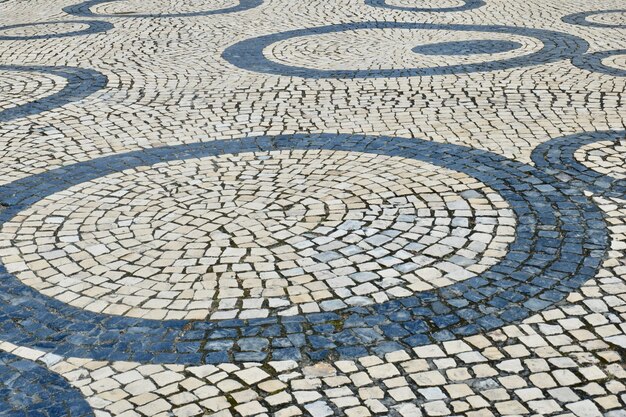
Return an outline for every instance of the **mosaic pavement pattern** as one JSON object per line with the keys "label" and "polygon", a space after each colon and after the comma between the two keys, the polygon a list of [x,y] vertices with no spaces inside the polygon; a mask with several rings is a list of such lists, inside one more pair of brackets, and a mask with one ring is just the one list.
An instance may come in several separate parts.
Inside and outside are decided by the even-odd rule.
{"label": "mosaic pavement pattern", "polygon": [[352,417],[509,416],[626,417],[626,4],[621,0],[594,2],[582,0],[309,0],[0,0],[0,416]]}

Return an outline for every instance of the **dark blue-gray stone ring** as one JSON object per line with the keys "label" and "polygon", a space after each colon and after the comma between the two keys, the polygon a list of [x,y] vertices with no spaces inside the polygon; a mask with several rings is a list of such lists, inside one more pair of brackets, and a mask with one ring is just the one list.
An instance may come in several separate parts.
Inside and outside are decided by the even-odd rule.
{"label": "dark blue-gray stone ring", "polygon": [[[45,22],[27,23],[4,26],[0,26],[0,41],[19,40],[35,40],[42,39],[61,38],[85,35],[100,33],[107,31],[114,27],[111,23],[102,21],[86,20],[78,20],[74,21],[55,21]],[[32,35],[3,35],[2,32],[9,30],[31,27],[37,27],[53,25],[55,24],[82,24],[87,25],[87,28],[78,30],[74,30],[66,32]]]}
{"label": "dark blue-gray stone ring", "polygon": [[[585,40],[570,34],[542,29],[489,25],[473,25],[391,22],[356,22],[293,30],[261,36],[244,40],[225,49],[221,56],[231,64],[245,70],[276,75],[310,78],[334,78],[341,79],[428,76],[480,72],[502,70],[544,64],[561,60],[568,60],[587,51],[589,45]],[[388,69],[316,69],[276,62],[266,57],[263,50],[276,43],[298,37],[321,35],[364,29],[389,29],[434,30],[520,35],[537,39],[544,45],[540,50],[512,57],[477,63],[464,63],[441,66]],[[455,48],[462,51],[462,56],[472,49],[472,41],[456,42]],[[484,50],[484,41],[479,41],[474,47]],[[510,42],[507,46],[508,50],[515,45]],[[467,44],[464,48],[459,48],[459,43]]]}
{"label": "dark blue-gray stone ring", "polygon": [[0,225],[41,199],[80,183],[135,167],[177,160],[255,151],[322,149],[369,153],[415,159],[466,174],[484,183],[505,199],[517,217],[516,234],[506,256],[498,263],[477,276],[442,288],[363,307],[349,307],[333,312],[303,314],[291,317],[270,317],[262,319],[210,321],[157,320],[141,319],[88,312],[48,297],[27,286],[0,266],[0,331],[5,341],[62,355],[107,360],[129,360],[147,363],[198,363],[300,359],[306,356],[317,361],[330,357],[358,357],[475,334],[521,320],[558,302],[595,275],[601,264],[608,246],[608,234],[601,210],[578,188],[562,182],[546,171],[490,152],[457,145],[394,137],[326,134],[300,134],[270,137],[264,136],[162,147],[108,156],[59,168],[0,186]]}

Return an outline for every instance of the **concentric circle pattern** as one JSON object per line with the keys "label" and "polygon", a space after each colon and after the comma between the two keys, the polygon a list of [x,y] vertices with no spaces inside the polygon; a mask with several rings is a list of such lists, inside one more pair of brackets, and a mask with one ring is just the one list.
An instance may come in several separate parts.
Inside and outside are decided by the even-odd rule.
{"label": "concentric circle pattern", "polygon": [[23,417],[442,417],[626,417],[626,17],[623,0],[172,0],[0,0],[0,416]]}
{"label": "concentric circle pattern", "polygon": [[[426,76],[500,70],[543,64],[574,57],[585,52],[588,46],[588,42],[565,33],[545,30],[489,25],[491,26],[392,22],[359,22],[325,26],[282,32],[245,40],[229,47],[223,52],[222,57],[232,64],[243,69],[277,75],[313,78],[368,78]],[[467,44],[458,46],[450,52],[450,43],[441,44],[442,57],[438,59],[431,53],[419,54],[419,44],[437,47],[438,40],[452,38]],[[509,41],[508,47],[502,53],[480,53],[485,40],[498,42]],[[522,46],[510,52],[513,42]],[[478,56],[470,56],[475,54],[466,52],[476,50]],[[472,46],[472,37],[478,42]]]}
{"label": "concentric circle pattern", "polygon": [[[491,153],[415,139],[334,135],[289,135],[203,143],[153,149],[80,163],[17,181],[0,188],[0,201],[12,206],[0,213],[0,221],[9,223],[37,201],[53,195],[62,197],[65,189],[124,170],[167,162],[227,154],[243,155],[253,152],[328,150],[408,158],[460,172],[485,184],[507,201],[520,224],[505,256],[481,274],[450,285],[389,301],[381,300],[361,306],[348,306],[317,302],[314,308],[294,316],[262,317],[255,316],[229,320],[196,322],[109,316],[54,301],[27,287],[12,274],[28,269],[24,262],[33,257],[6,242],[3,249],[9,254],[2,260],[8,270],[3,280],[1,311],[12,310],[13,303],[25,295],[38,300],[32,307],[42,319],[36,326],[51,329],[62,323],[65,329],[73,329],[73,336],[51,345],[52,352],[63,352],[78,356],[88,355],[102,359],[141,358],[179,363],[296,359],[323,359],[330,355],[361,356],[394,346],[414,346],[500,327],[509,322],[522,319],[560,300],[595,274],[607,248],[606,227],[597,208],[578,189],[556,182],[550,175]],[[34,323],[19,321],[6,323],[5,334],[14,336],[13,343],[25,337]],[[422,251],[417,257],[446,255],[445,238]],[[312,258],[322,262],[338,260],[331,246]],[[109,250],[100,243],[84,246],[91,256],[105,255]],[[368,244],[385,243],[396,233],[390,228],[386,235],[374,234]],[[245,337],[261,333],[279,345],[265,352],[269,340],[250,341]],[[568,213],[558,216],[541,211],[553,205],[566,205]],[[374,264],[393,265],[400,256],[386,256],[392,244]],[[229,261],[237,255],[243,256],[242,248],[225,248]],[[47,246],[49,262],[66,252]],[[154,268],[135,268],[139,278],[145,278]],[[100,348],[93,341],[105,336],[111,342]],[[170,227],[158,232],[159,238],[168,233],[182,233]],[[391,323],[399,313],[404,323],[396,326]],[[353,278],[364,281],[373,277],[366,273]],[[64,223],[58,216],[50,216],[52,224]],[[65,274],[80,271],[68,264]],[[3,229],[10,240],[16,230]],[[342,323],[334,333],[329,331],[337,321]],[[116,198],[123,198],[124,190],[117,190]],[[141,349],[133,342],[137,338],[141,339]],[[63,269],[67,256],[57,264]],[[80,234],[75,241],[80,252]],[[96,265],[88,257],[85,265]],[[140,283],[136,276],[127,282]],[[318,284],[308,290],[321,290]],[[311,205],[321,205],[316,198]],[[28,251],[37,252],[31,244]],[[266,217],[275,210],[266,210]]]}
{"label": "concentric circle pattern", "polygon": [[512,59],[541,50],[544,45],[535,38],[505,34],[474,31],[449,31],[444,29],[422,30],[401,26],[397,28],[370,28],[340,31],[334,31],[316,36],[302,36],[292,37],[275,43],[265,49],[264,54],[283,66],[293,66],[331,73],[348,69],[356,73],[367,73],[375,69],[386,71],[396,71],[400,76],[404,68],[408,76],[419,67],[423,71],[445,71],[446,68],[461,69],[465,66],[484,64],[485,60],[490,61]]}
{"label": "concentric circle pattern", "polygon": [[513,240],[515,222],[510,207],[492,190],[466,175],[407,159],[346,152],[281,152],[265,154],[240,154],[170,164],[112,175],[54,194],[3,225],[1,249],[12,254],[16,248],[22,261],[4,261],[7,270],[43,293],[87,310],[138,317],[161,318],[252,318],[278,314],[288,316],[321,308],[331,309],[370,304],[450,285],[485,271],[506,253],[507,243]]}

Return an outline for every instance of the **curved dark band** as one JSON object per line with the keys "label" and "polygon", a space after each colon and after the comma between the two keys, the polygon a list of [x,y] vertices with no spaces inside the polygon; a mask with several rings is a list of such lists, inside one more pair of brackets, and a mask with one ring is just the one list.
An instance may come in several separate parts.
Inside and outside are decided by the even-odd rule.
{"label": "curved dark band", "polygon": [[63,8],[63,11],[71,15],[85,17],[97,17],[149,18],[171,18],[188,17],[205,16],[227,14],[248,10],[257,7],[263,3],[263,0],[240,0],[237,5],[223,9],[182,13],[170,13],[160,14],[156,13],[146,14],[128,14],[124,13],[114,14],[101,14],[92,12],[91,8],[100,4],[111,3],[125,0],[87,0],[81,3]]}
{"label": "curved dark band", "polygon": [[611,10],[593,11],[581,12],[568,15],[561,18],[563,22],[576,25],[589,27],[606,28],[626,28],[626,23],[622,24],[609,24],[597,22],[589,21],[588,18],[592,16],[605,14],[620,13],[626,13],[626,9],[613,9]]}
{"label": "curved dark band", "polygon": [[540,145],[532,152],[532,159],[536,166],[552,175],[562,177],[567,176],[568,185],[580,189],[590,191],[597,195],[608,197],[626,198],[626,180],[613,178],[585,166],[574,158],[575,152],[583,146],[600,141],[614,141],[626,139],[626,130],[608,131],[581,133],[554,139]]}
{"label": "curved dark band", "polygon": [[[252,38],[237,43],[223,50],[222,57],[231,64],[245,70],[276,75],[310,78],[370,78],[393,77],[426,76],[478,72],[501,70],[543,64],[573,57],[586,52],[589,46],[585,40],[569,34],[559,32],[537,29],[501,26],[388,22],[357,22],[294,30]],[[541,50],[518,57],[480,63],[450,65],[437,67],[393,69],[371,70],[324,70],[285,65],[266,58],[263,52],[265,48],[277,42],[297,37],[326,34],[361,29],[400,29],[470,31],[512,34],[536,38],[544,44]]]}
{"label": "curved dark band", "polygon": [[[107,31],[114,27],[111,23],[102,21],[84,20],[77,20],[75,21],[56,21],[18,24],[14,25],[0,27],[0,41],[7,40],[31,40],[44,39],[61,38],[85,35],[100,33]],[[2,35],[2,31],[25,27],[50,25],[55,24],[68,24],[66,23],[73,24],[77,23],[88,25],[88,28],[74,31],[55,34],[45,34],[29,36],[12,36]]]}
{"label": "curved dark band", "polygon": [[472,10],[481,7],[485,4],[483,0],[463,0],[464,4],[459,6],[446,7],[440,8],[431,8],[415,7],[397,6],[388,4],[386,0],[365,0],[365,4],[371,6],[403,11],[422,12],[458,12]]}
{"label": "curved dark band", "polygon": [[604,51],[580,55],[572,58],[572,63],[580,69],[601,73],[612,76],[621,77],[626,77],[626,68],[617,68],[608,66],[602,63],[603,60],[615,55],[626,55],[626,49],[620,49],[618,50]]}
{"label": "curved dark band", "polygon": [[0,352],[0,416],[7,417],[40,416],[50,416],[85,417],[94,415],[92,410],[78,390],[70,385],[65,379],[40,364],[27,360],[5,352]]}
{"label": "curved dark band", "polygon": [[608,244],[607,230],[600,210],[580,191],[531,166],[488,152],[451,144],[442,144],[417,139],[321,134],[247,138],[155,148],[105,157],[60,168],[15,181],[0,188],[0,203],[7,207],[0,215],[0,224],[45,197],[77,184],[130,168],[167,161],[243,152],[300,149],[323,149],[370,153],[416,159],[464,173],[481,181],[499,193],[514,210],[518,223],[515,239],[504,259],[479,276],[446,287],[383,303],[331,312],[251,320],[201,321],[157,321],[99,314],[79,309],[45,296],[26,286],[2,267],[0,278],[0,332],[5,340],[23,346],[29,346],[63,355],[112,360],[132,360],[155,363],[188,363],[301,359],[304,355],[317,360],[331,356],[354,357],[385,352],[477,333],[521,320],[556,303],[594,276],[601,263]]}
{"label": "curved dark band", "polygon": [[13,107],[0,111],[0,123],[41,113],[82,99],[92,94],[105,87],[108,81],[107,77],[103,74],[95,70],[83,68],[69,67],[27,66],[12,66],[0,65],[0,71],[33,72],[38,72],[66,78],[67,84],[59,91],[52,94],[31,102]]}

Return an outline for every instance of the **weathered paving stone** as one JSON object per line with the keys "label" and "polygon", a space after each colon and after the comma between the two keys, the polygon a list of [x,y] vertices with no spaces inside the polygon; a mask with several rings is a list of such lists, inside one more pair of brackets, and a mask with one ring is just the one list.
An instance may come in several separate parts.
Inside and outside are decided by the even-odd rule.
{"label": "weathered paving stone", "polygon": [[358,416],[623,416],[626,405],[626,139],[624,96],[626,89],[625,8],[618,0],[592,4],[583,1],[381,0],[286,1],[282,0],[66,0],[0,1],[0,416]]}

